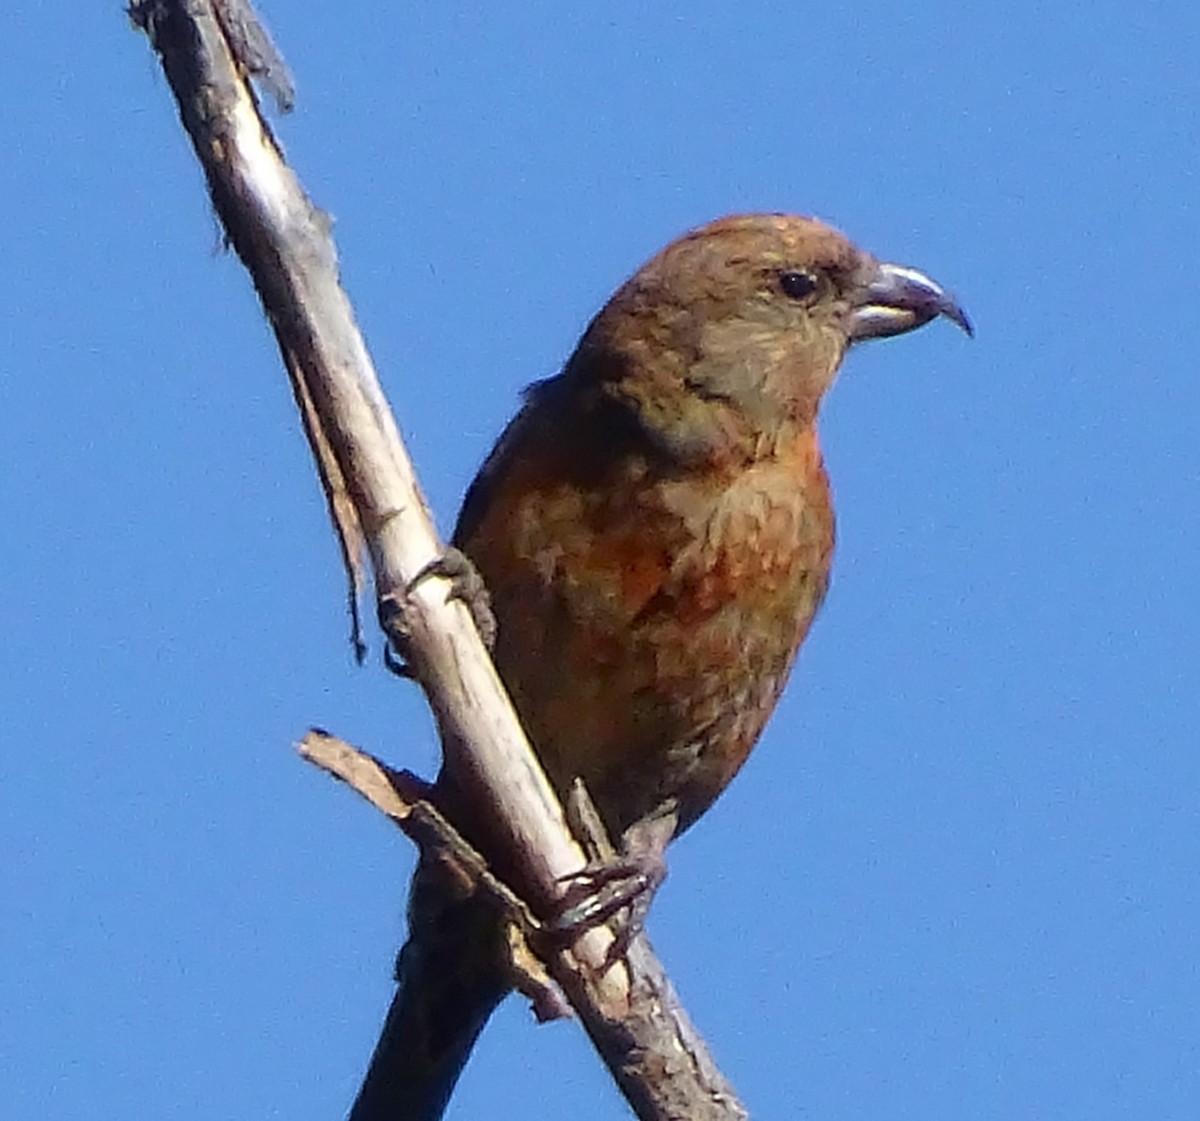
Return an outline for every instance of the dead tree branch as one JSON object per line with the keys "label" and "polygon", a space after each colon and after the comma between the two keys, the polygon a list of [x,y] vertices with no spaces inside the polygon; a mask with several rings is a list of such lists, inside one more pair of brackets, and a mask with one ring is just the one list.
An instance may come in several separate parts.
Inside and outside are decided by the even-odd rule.
{"label": "dead tree branch", "polygon": [[[360,555],[368,555],[381,618],[403,620],[405,649],[434,712],[446,752],[484,795],[507,849],[519,855],[525,881],[515,886],[535,916],[552,913],[564,879],[582,868],[585,857],[567,829],[561,808],[532,753],[465,606],[447,598],[447,583],[440,579],[411,582],[443,550],[339,278],[329,217],[309,201],[260,112],[249,78],[256,76],[285,101],[290,99],[291,81],[245,0],[135,0],[129,11],[159,56],[228,239],[249,272],[279,345],[355,587],[363,581]],[[585,935],[570,951],[548,955],[547,970],[562,987],[638,1116],[645,1119],[726,1119],[746,1116],[692,1027],[644,937],[636,937],[626,957],[613,968],[602,968],[611,936],[601,929]],[[379,793],[378,774],[343,760],[343,778],[369,797]]]}

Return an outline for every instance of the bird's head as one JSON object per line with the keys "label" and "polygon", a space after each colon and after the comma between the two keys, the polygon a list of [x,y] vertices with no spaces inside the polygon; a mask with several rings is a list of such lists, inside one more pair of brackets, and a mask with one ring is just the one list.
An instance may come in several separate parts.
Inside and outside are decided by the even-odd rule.
{"label": "bird's head", "polygon": [[879,262],[834,229],[814,219],[775,213],[726,217],[684,235],[653,258],[616,292],[582,339],[580,353],[604,358],[588,365],[634,406],[652,427],[694,429],[701,407],[718,408],[758,429],[771,431],[783,417],[810,423],[849,346],[862,340],[901,334],[945,315],[970,335],[972,327],[956,300],[930,279],[914,269]]}

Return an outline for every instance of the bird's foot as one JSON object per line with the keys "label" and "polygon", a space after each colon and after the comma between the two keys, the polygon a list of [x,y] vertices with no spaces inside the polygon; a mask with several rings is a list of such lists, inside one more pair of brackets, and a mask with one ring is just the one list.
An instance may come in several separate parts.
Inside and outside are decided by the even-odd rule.
{"label": "bird's foot", "polygon": [[406,649],[408,634],[405,615],[409,601],[418,586],[433,577],[449,581],[446,600],[457,599],[466,606],[484,644],[489,652],[494,649],[497,625],[486,586],[478,570],[464,552],[450,546],[446,551],[424,566],[408,583],[400,596],[384,596],[380,602],[380,624],[389,640],[384,650],[384,665],[395,675],[411,680],[416,675]]}
{"label": "bird's foot", "polygon": [[[663,853],[678,824],[675,812],[671,810],[636,823],[624,834],[621,852],[614,852],[606,838],[599,846],[595,834],[589,825],[591,847],[604,850],[592,858],[584,868],[565,879],[560,911],[548,928],[555,937],[572,941],[589,930],[605,924],[611,925],[614,941],[604,957],[606,968],[624,955],[632,941],[641,931],[654,896],[668,873]],[[572,807],[578,813],[578,804]]]}
{"label": "bird's foot", "polygon": [[460,601],[466,606],[485,646],[490,652],[494,649],[497,631],[497,624],[486,585],[477,568],[467,555],[456,547],[450,546],[437,558],[425,565],[409,583],[406,593],[410,595],[420,583],[430,578],[448,579],[450,585],[446,598]]}

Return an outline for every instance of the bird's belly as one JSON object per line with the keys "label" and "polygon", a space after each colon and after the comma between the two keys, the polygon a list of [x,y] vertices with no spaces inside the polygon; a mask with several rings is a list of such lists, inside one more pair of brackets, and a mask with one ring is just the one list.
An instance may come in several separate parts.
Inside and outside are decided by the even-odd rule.
{"label": "bird's belly", "polygon": [[[557,538],[554,568],[530,564],[529,578],[492,585],[501,626],[496,662],[546,769],[560,792],[581,776],[611,830],[617,832],[670,804],[678,810],[682,830],[707,808],[741,766],[776,704],[797,650],[825,593],[832,545],[832,519],[821,487],[815,502],[790,477],[785,485],[729,487],[705,509],[695,495],[656,490],[657,505],[643,502],[637,516]],[[703,518],[679,513],[703,509]]]}

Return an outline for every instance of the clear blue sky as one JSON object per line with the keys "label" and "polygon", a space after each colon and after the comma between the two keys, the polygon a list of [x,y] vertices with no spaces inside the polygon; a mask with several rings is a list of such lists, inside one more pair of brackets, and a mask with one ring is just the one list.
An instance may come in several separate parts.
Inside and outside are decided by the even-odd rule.
{"label": "clear blue sky", "polygon": [[[280,135],[315,200],[335,214],[345,281],[443,527],[525,382],[554,372],[594,309],[652,251],[687,227],[731,210],[782,209],[823,215],[880,256],[921,267],[958,292],[979,326],[973,344],[945,324],[853,354],[822,418],[841,529],[834,587],[779,711],[747,769],[710,816],[678,845],[649,929],[690,1009],[756,1118],[1078,1121],[1191,1121],[1200,1115],[1200,529],[1196,272],[1199,255],[1200,16],[1194,4],[720,4],[335,5],[272,2],[266,12],[300,88]],[[58,1121],[111,1117],[334,1121],[351,1100],[387,1001],[411,853],[406,841],[350,793],[297,761],[289,745],[312,723],[428,774],[437,749],[416,691],[350,661],[337,556],[273,345],[245,276],[220,240],[161,73],[117,5],[12,2],[0,46],[5,345],[0,470],[0,714],[6,738],[0,772],[0,1116]],[[599,1121],[624,1110],[576,1026],[536,1027],[514,999],[487,1031],[450,1116]]]}

